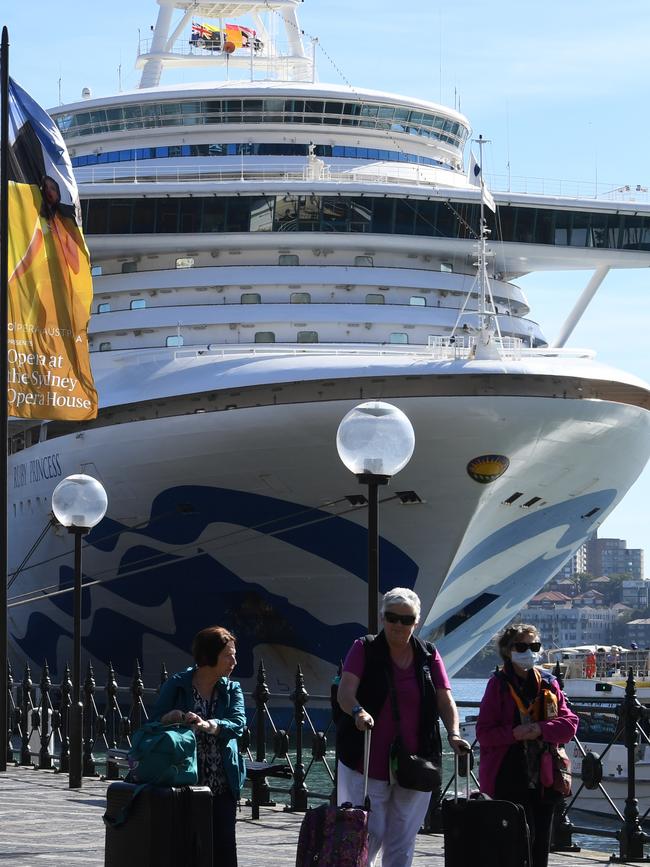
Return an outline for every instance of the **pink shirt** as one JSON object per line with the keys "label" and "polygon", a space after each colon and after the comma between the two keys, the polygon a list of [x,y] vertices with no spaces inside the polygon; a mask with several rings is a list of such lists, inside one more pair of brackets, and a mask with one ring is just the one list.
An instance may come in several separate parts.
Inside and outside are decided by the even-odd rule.
{"label": "pink shirt", "polygon": [[[405,746],[409,751],[415,753],[417,749],[421,698],[414,661],[408,668],[402,669],[392,663],[394,680],[400,716],[400,733]],[[394,719],[389,694],[381,710],[376,718],[372,733],[369,768],[369,777],[380,780],[389,780],[389,772],[388,763],[391,745],[398,732],[397,725]],[[353,644],[344,662],[343,670],[361,678],[365,667],[365,648],[362,640],[358,639]],[[436,689],[450,689],[449,681],[441,658],[436,651],[431,660],[431,671],[432,681]],[[356,770],[363,771],[362,762]]]}

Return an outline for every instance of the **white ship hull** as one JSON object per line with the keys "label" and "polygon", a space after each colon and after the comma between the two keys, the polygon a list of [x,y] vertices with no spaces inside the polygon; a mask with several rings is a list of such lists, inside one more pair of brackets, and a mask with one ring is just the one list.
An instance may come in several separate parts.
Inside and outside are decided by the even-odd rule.
{"label": "white ship hull", "polygon": [[[37,445],[11,458],[13,567],[34,539],[34,529],[46,522],[51,491],[59,479],[79,469],[98,477],[111,493],[110,516],[87,539],[83,570],[97,581],[84,604],[83,643],[91,658],[128,676],[137,657],[149,673],[164,661],[171,670],[186,662],[192,634],[206,622],[224,622],[238,634],[239,677],[248,682],[263,657],[274,691],[290,689],[299,662],[312,689],[324,689],[352,640],[363,633],[367,606],[365,508],[353,509],[344,496],[363,492],[338,459],[334,440],[340,419],[359,400],[326,400],[313,383],[314,401],[191,414],[102,427]],[[416,450],[410,463],[382,495],[413,490],[422,502],[403,505],[397,498],[380,507],[381,590],[401,583],[415,588],[422,600],[424,632],[438,631],[437,641],[451,673],[458,671],[562,564],[614,506],[647,459],[649,414],[640,408],[608,401],[516,396],[399,396],[408,387],[403,377],[384,378],[380,392],[407,413],[417,431]],[[71,654],[71,592],[10,608],[11,630],[16,648],[38,665],[46,658],[56,678]],[[11,590],[14,602],[34,588],[71,585],[71,537],[59,530],[38,551],[38,566],[20,575]],[[501,454],[511,461],[508,470],[491,485],[478,484],[466,473],[469,460],[484,454]],[[32,481],[48,460],[55,478]],[[516,491],[524,495],[510,506],[504,502]]]}

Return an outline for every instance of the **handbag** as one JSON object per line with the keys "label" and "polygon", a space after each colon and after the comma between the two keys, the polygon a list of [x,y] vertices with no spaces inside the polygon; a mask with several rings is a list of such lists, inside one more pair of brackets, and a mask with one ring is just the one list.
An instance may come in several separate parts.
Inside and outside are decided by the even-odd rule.
{"label": "handbag", "polygon": [[440,768],[434,764],[431,760],[418,755],[409,753],[403,744],[401,737],[398,735],[391,745],[390,758],[391,775],[402,788],[424,792],[431,792],[439,788],[441,784],[441,777]]}
{"label": "handbag", "polygon": [[[431,792],[440,788],[442,781],[440,767],[430,759],[416,754],[411,754],[404,745],[399,733],[391,745],[389,766],[391,778],[395,780],[402,788],[424,792]],[[389,669],[388,675],[390,696],[393,715],[399,731],[400,725],[400,717],[396,694],[392,677],[392,673]]]}
{"label": "handbag", "polygon": [[198,780],[197,755],[196,739],[193,731],[186,726],[173,724],[168,725],[155,721],[150,721],[141,726],[133,736],[132,745],[127,756],[130,770],[129,781],[137,783],[148,783],[161,786],[174,786],[195,785]]}
{"label": "handbag", "polygon": [[564,746],[555,744],[547,744],[540,758],[540,781],[543,787],[552,789],[564,797],[570,796],[572,788],[572,780],[571,763]]}
{"label": "handbag", "polygon": [[572,788],[572,781],[571,762],[563,745],[552,744],[550,750],[553,761],[553,789],[565,797],[570,796]]}

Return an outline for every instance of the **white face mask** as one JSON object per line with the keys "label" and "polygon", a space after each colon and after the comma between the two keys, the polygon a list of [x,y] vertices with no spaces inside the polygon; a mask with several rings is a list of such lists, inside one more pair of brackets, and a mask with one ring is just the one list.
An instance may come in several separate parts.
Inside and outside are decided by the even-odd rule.
{"label": "white face mask", "polygon": [[515,650],[512,650],[511,655],[511,661],[515,663],[525,670],[529,670],[533,668],[537,660],[537,654],[529,649],[524,652],[519,652]]}

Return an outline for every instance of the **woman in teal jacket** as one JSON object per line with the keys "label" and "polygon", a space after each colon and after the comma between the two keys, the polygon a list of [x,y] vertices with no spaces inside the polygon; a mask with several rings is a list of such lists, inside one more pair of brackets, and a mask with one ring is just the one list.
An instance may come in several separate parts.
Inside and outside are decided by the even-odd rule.
{"label": "woman in teal jacket", "polygon": [[200,784],[209,786],[213,795],[213,864],[222,867],[237,867],[236,841],[235,836],[236,808],[245,776],[243,758],[239,753],[237,739],[242,733],[246,722],[243,694],[239,683],[229,680],[236,663],[235,637],[223,627],[213,626],[200,631],[193,640],[192,649],[195,665],[170,677],[163,685],[151,717],[165,723],[187,723],[196,733]]}

